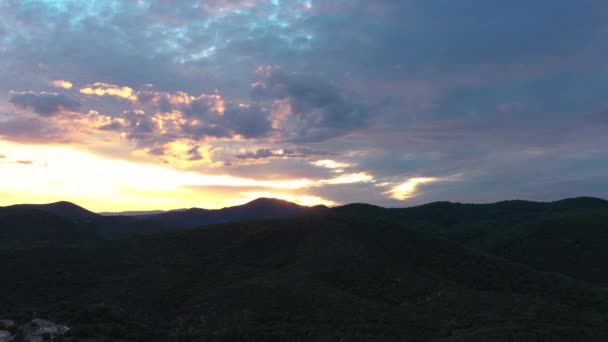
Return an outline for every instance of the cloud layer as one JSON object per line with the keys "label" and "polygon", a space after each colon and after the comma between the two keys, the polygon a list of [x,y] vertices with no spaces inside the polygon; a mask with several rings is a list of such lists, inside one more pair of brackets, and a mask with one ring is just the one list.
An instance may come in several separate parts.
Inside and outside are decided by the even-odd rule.
{"label": "cloud layer", "polygon": [[[168,167],[176,171],[268,181],[308,179],[312,185],[291,194],[267,188],[233,191],[222,197],[217,190],[212,196],[242,200],[260,193],[332,203],[365,201],[394,207],[436,200],[489,201],[513,198],[544,200],[583,195],[608,197],[608,156],[602,147],[608,142],[607,63],[608,8],[599,0],[556,0],[522,1],[475,0],[457,4],[446,0],[316,1],[312,0],[114,1],[39,0],[25,1],[0,1],[0,140],[6,142],[60,146],[91,152],[101,158]],[[206,188],[199,196],[212,193]]]}

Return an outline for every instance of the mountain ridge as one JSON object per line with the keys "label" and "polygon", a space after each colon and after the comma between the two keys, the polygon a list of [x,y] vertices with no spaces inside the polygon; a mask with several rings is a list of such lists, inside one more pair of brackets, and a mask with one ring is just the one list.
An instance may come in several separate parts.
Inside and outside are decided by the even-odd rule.
{"label": "mountain ridge", "polygon": [[[283,203],[312,208],[316,207],[333,208],[342,208],[352,206],[368,206],[386,209],[404,209],[417,208],[431,206],[452,205],[475,206],[488,206],[500,204],[512,204],[516,203],[523,204],[563,204],[577,202],[598,205],[608,205],[608,199],[590,196],[580,196],[576,197],[569,197],[557,200],[549,201],[542,201],[524,200],[516,199],[477,203],[478,202],[471,202],[435,201],[412,206],[400,207],[384,207],[372,204],[361,202],[356,202],[330,207],[321,204],[317,205],[307,206],[284,200],[277,198],[265,197],[261,197],[240,205],[230,206],[217,209],[209,209],[197,207],[193,207],[167,210],[157,209],[142,210],[141,212],[154,212],[150,214],[130,215],[128,216],[144,216],[161,214],[173,212],[182,212],[188,210],[197,209],[207,211],[215,211],[267,202]],[[134,213],[139,211],[111,211],[95,212],[87,209],[73,202],[67,201],[59,201],[55,202],[38,204],[21,203],[2,206],[0,208],[21,207],[30,207],[37,208],[69,206],[73,208],[77,208],[88,213],[106,216],[118,216],[122,213]]]}

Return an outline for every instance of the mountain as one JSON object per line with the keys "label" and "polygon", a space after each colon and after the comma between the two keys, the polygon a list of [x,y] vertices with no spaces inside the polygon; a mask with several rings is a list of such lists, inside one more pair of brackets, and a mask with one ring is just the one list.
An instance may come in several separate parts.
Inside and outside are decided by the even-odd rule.
{"label": "mountain", "polygon": [[573,277],[602,285],[608,288],[608,274],[605,270],[608,260],[608,208],[571,213],[567,212],[553,217],[542,218],[526,223],[520,224],[501,234],[493,234],[476,248],[480,250],[518,262],[527,264],[537,269],[566,274]]}
{"label": "mountain", "polygon": [[267,198],[259,198],[248,203],[242,205],[215,210],[211,210],[196,208],[166,212],[160,214],[139,216],[139,218],[158,222],[167,227],[175,228],[189,228],[197,226],[237,221],[246,220],[264,219],[279,218],[320,213],[328,209],[324,206],[310,207],[302,206],[283,200]]}
{"label": "mountain", "polygon": [[559,275],[540,272],[518,264],[472,251],[454,243],[394,222],[392,218],[365,220],[340,213],[323,214],[266,221],[237,222],[66,248],[37,248],[26,250],[0,251],[0,272],[7,281],[0,282],[0,300],[0,316],[26,321],[31,318],[32,312],[72,328],[65,339],[72,341],[383,341],[605,341],[608,337],[608,295],[606,291]]}
{"label": "mountain", "polygon": [[89,222],[99,217],[100,215],[94,213],[75,204],[64,201],[47,204],[22,204],[4,207],[8,209],[33,209],[50,213],[72,222],[77,223]]}
{"label": "mountain", "polygon": [[29,206],[16,206],[14,207],[0,207],[0,248],[43,245],[51,244],[55,245],[60,244],[69,244],[93,241],[99,237],[92,230],[84,229],[79,225],[70,220],[52,213]]}
{"label": "mountain", "polygon": [[[293,203],[276,199],[260,198],[243,205],[215,210],[209,210],[196,208],[136,216],[117,215],[107,216],[97,214],[70,202],[59,202],[47,204],[24,204],[2,207],[5,216],[13,215],[11,223],[11,229],[0,228],[0,248],[8,246],[21,246],[38,245],[42,243],[53,244],[87,242],[93,236],[104,239],[121,238],[138,234],[147,234],[219,223],[246,220],[254,220],[316,214],[321,213],[329,209],[323,206],[311,207],[301,206]],[[14,215],[29,210],[35,218],[25,217],[21,222]],[[58,234],[56,239],[51,237],[54,230]]]}
{"label": "mountain", "polygon": [[145,211],[133,211],[111,212],[102,212],[98,213],[99,215],[106,216],[141,216],[148,215],[159,214],[167,212],[168,211],[160,210],[147,210]]}
{"label": "mountain", "polygon": [[49,204],[23,204],[1,207],[1,216],[10,221],[10,226],[0,225],[0,236],[4,236],[4,239],[0,239],[0,248],[8,246],[19,246],[26,247],[32,245],[47,244],[78,243],[90,241],[94,237],[98,239],[117,238],[137,234],[159,232],[168,229],[159,223],[152,221],[143,226],[138,218],[123,216],[106,217],[92,212],[73,203],[63,201]]}
{"label": "mountain", "polygon": [[552,202],[506,201],[489,204],[467,204],[444,202],[437,202],[415,207],[390,209],[366,205],[349,205],[333,209],[343,214],[368,220],[380,217],[396,224],[402,224],[410,228],[433,234],[469,249],[500,257],[530,266],[542,271],[557,272],[603,286],[608,286],[608,275],[602,271],[608,262],[608,217],[608,200],[586,197],[580,197]]}

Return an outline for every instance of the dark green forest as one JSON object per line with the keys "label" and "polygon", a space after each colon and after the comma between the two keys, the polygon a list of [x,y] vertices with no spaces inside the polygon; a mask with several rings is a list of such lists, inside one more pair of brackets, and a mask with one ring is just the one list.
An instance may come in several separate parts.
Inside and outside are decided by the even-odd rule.
{"label": "dark green forest", "polygon": [[[608,341],[608,202],[593,198],[577,198],[548,203],[511,201],[488,204],[464,204],[441,202],[410,208],[392,209],[363,204],[354,204],[333,208],[308,208],[268,198],[240,208],[234,216],[208,212],[196,227],[184,228],[186,211],[172,213],[140,217],[103,217],[66,202],[49,206],[17,206],[0,208],[0,318],[9,318],[24,322],[38,316],[71,327],[64,341],[492,341]],[[170,225],[180,221],[179,229]]]}

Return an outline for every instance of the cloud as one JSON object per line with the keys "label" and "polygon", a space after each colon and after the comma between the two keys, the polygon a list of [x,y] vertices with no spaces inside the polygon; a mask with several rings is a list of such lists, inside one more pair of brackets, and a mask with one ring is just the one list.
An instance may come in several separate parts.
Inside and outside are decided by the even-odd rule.
{"label": "cloud", "polygon": [[201,152],[200,150],[201,148],[202,147],[197,145],[187,151],[187,155],[189,156],[188,160],[191,161],[199,161],[205,159],[205,158]]}
{"label": "cloud", "polygon": [[12,118],[7,121],[3,121],[0,125],[0,137],[14,141],[26,142],[51,143],[68,143],[70,140],[68,130],[64,127],[60,127],[52,123],[47,122],[42,118],[38,116],[34,117],[22,117]]}
{"label": "cloud", "polygon": [[254,152],[247,152],[233,156],[236,158],[241,159],[265,159],[273,157],[280,157],[279,153],[273,152],[272,150],[268,149],[259,149]]}
{"label": "cloud", "polygon": [[321,180],[316,182],[317,185],[336,185],[345,184],[362,183],[373,182],[374,180],[373,176],[369,174],[364,172],[359,173],[345,174],[338,176],[334,178]]}
{"label": "cloud", "polygon": [[256,105],[245,106],[240,105],[236,106],[230,106],[221,118],[220,123],[227,127],[236,134],[246,138],[255,138],[264,136],[268,134],[272,131],[272,124],[269,118],[269,113],[265,112],[262,108]]}
{"label": "cloud", "polygon": [[29,109],[42,116],[47,117],[53,116],[62,112],[66,112],[76,111],[80,106],[79,102],[63,94],[40,92],[42,93],[28,92],[11,92],[11,97],[9,101],[17,107],[23,109]]}
{"label": "cloud", "polygon": [[54,80],[50,82],[50,85],[57,88],[70,89],[74,86],[73,85],[71,82],[63,80]]}
{"label": "cloud", "polygon": [[233,156],[238,159],[258,159],[281,158],[304,158],[316,156],[327,156],[331,155],[330,153],[312,150],[308,148],[298,147],[294,149],[283,149],[273,150],[265,148],[254,151],[250,151],[235,155]]}
{"label": "cloud", "polygon": [[389,195],[393,198],[401,201],[409,199],[413,197],[416,193],[419,186],[424,184],[431,183],[439,181],[439,178],[429,177],[417,177],[415,178],[411,178],[404,182],[393,187],[385,193]]}
{"label": "cloud", "polygon": [[155,109],[161,112],[170,112],[173,110],[178,110],[193,118],[205,118],[208,114],[215,113],[223,114],[225,110],[224,98],[219,93],[211,94],[202,94],[195,96],[183,91],[171,92],[167,92],[152,90],[137,91],[137,100],[142,105],[150,104],[154,105]]}
{"label": "cloud", "polygon": [[250,106],[230,105],[222,112],[218,111],[215,107],[210,107],[208,103],[202,105],[199,101],[191,103],[183,112],[175,112],[184,117],[191,119],[187,124],[178,124],[182,132],[187,136],[193,139],[204,139],[208,137],[221,138],[232,138],[238,136],[247,139],[259,138],[268,135],[272,130],[271,122],[268,117],[268,113],[264,112],[260,107],[253,105]]}
{"label": "cloud", "polygon": [[[184,92],[165,92],[145,90],[136,92],[132,88],[96,82],[92,84],[95,88],[90,87],[81,89],[81,93],[99,96],[116,96],[132,100],[125,105],[127,109],[112,115],[104,115],[92,110],[87,114],[76,113],[68,116],[57,116],[56,114],[75,110],[81,104],[64,95],[52,93],[20,93],[12,92],[11,102],[16,106],[33,110],[42,116],[54,119],[44,122],[32,119],[18,118],[7,121],[0,130],[0,134],[4,134],[15,138],[20,135],[28,135],[34,125],[38,131],[45,131],[38,138],[48,136],[52,132],[59,134],[52,139],[70,139],[79,128],[86,128],[88,132],[95,130],[114,133],[134,142],[137,149],[146,150],[152,155],[168,157],[163,152],[169,153],[167,145],[178,142],[190,145],[188,151],[180,149],[184,160],[193,161],[201,161],[207,159],[197,153],[197,147],[203,141],[210,139],[255,139],[270,135],[273,130],[269,115],[260,105],[226,104],[220,94],[201,94],[195,97]],[[175,159],[176,155],[171,155],[171,159]],[[60,130],[61,125],[66,128]]]}
{"label": "cloud", "polygon": [[[147,90],[136,92],[128,91],[124,94],[137,100],[139,109],[123,111],[115,120],[100,129],[125,132],[127,138],[136,141],[142,146],[150,146],[180,139],[190,139],[194,141],[199,141],[211,138],[234,138],[253,139],[269,135],[272,131],[272,126],[269,118],[269,114],[256,104],[249,105],[225,103],[223,97],[218,93],[193,96],[185,92],[167,92]],[[162,149],[152,149],[158,153]],[[113,86],[119,89],[129,88]]]}
{"label": "cloud", "polygon": [[137,101],[137,96],[132,88],[125,86],[119,86],[100,82],[96,82],[86,87],[80,89],[79,92],[83,94],[89,95],[104,96],[111,96],[126,99],[133,101]]}
{"label": "cloud", "polygon": [[313,165],[319,167],[327,168],[332,169],[340,169],[345,168],[351,166],[350,164],[337,162],[333,160],[326,159],[324,160],[318,160],[310,163]]}
{"label": "cloud", "polygon": [[288,112],[281,114],[280,128],[285,139],[294,142],[319,142],[347,134],[353,131],[363,129],[368,121],[370,106],[356,101],[353,96],[349,96],[335,87],[320,79],[302,75],[288,74],[281,69],[273,67],[258,67],[258,73],[266,78],[263,82],[252,84],[252,94],[254,98],[261,99],[284,100],[289,105]]}
{"label": "cloud", "polygon": [[265,4],[266,0],[210,0],[212,1],[206,0],[202,5],[205,11],[212,13],[220,13],[232,10],[252,8],[261,4]]}

